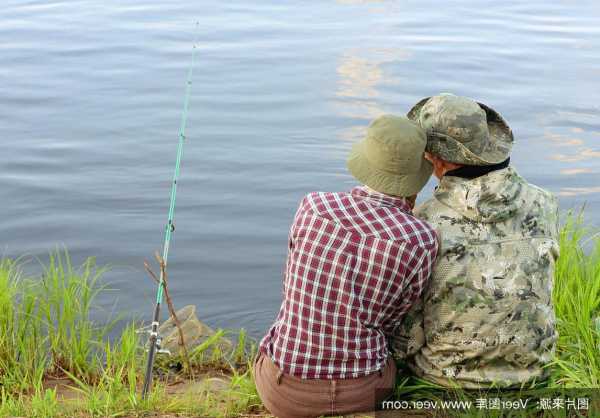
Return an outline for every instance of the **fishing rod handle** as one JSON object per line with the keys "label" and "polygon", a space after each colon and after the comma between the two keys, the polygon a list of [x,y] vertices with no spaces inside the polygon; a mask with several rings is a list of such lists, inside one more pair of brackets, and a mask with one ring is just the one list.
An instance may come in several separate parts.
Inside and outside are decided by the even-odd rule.
{"label": "fishing rod handle", "polygon": [[142,399],[145,400],[150,389],[152,381],[153,373],[153,369],[155,357],[157,349],[158,332],[160,311],[160,303],[157,303],[155,306],[152,325],[150,333],[149,344],[149,349],[147,361],[146,369],[142,391]]}

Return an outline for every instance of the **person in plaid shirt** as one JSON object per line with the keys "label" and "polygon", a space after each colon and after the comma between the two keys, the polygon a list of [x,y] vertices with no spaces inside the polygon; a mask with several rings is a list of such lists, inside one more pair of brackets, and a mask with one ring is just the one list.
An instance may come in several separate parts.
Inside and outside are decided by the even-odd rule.
{"label": "person in plaid shirt", "polygon": [[346,193],[312,192],[301,201],[290,230],[288,254],[284,276],[283,300],[277,319],[260,343],[260,352],[255,364],[255,378],[258,391],[266,407],[278,417],[300,417],[350,413],[373,409],[376,402],[390,394],[395,381],[396,369],[389,353],[387,341],[413,303],[419,298],[428,279],[438,250],[438,240],[433,227],[411,215],[416,196],[429,179],[433,168],[423,157],[426,144],[426,134],[407,118],[388,115],[374,120],[369,127],[365,140],[355,146],[348,161],[349,172],[363,184]]}

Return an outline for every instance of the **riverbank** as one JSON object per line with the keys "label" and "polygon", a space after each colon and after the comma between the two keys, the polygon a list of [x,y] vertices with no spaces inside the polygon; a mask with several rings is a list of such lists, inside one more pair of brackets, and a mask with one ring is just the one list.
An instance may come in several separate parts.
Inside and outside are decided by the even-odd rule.
{"label": "riverbank", "polygon": [[[117,339],[110,341],[108,335],[120,318],[101,326],[90,319],[95,297],[107,288],[100,281],[106,269],[96,266],[92,258],[75,268],[66,252],[56,252],[50,255],[41,277],[25,277],[19,260],[3,259],[0,264],[0,416],[48,417],[61,416],[139,416],[149,414],[184,414],[190,416],[240,416],[244,414],[263,414],[263,410],[251,379],[250,362],[256,347],[242,331],[235,333],[218,330],[189,352],[189,362],[176,352],[171,356],[159,356],[156,365],[156,379],[151,393],[144,402],[139,397],[145,354],[143,346],[146,336],[137,332],[141,324],[130,323],[125,326]],[[238,342],[232,345],[230,339]]]}
{"label": "riverbank", "polygon": [[[0,416],[43,417],[148,417],[171,416],[205,417],[268,416],[261,403],[252,380],[251,360],[256,352],[256,344],[241,331],[235,333],[218,330],[189,353],[189,364],[181,354],[158,358],[157,377],[150,396],[143,402],[139,397],[145,355],[143,343],[146,337],[135,332],[142,324],[130,323],[125,326],[117,339],[109,340],[108,335],[119,318],[105,325],[99,325],[90,319],[95,297],[106,288],[101,279],[106,269],[96,266],[93,259],[86,260],[81,266],[74,267],[64,251],[50,254],[40,277],[26,277],[22,269],[22,260],[3,259],[0,264]],[[560,336],[548,386],[570,388],[600,387],[600,237],[591,235],[584,229],[580,220],[570,217],[561,231],[561,255],[556,270],[554,300]],[[434,387],[411,377],[398,379],[397,394],[405,399],[427,399],[436,391]],[[488,416],[478,411],[472,416]],[[524,416],[532,416],[530,412],[523,412]]]}

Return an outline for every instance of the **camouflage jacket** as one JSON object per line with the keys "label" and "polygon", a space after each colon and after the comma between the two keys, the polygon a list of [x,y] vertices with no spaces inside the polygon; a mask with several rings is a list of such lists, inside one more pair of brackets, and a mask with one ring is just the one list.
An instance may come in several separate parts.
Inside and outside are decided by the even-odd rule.
{"label": "camouflage jacket", "polygon": [[468,388],[495,386],[506,387],[545,377],[543,366],[552,359],[557,336],[552,301],[552,287],[555,262],[558,256],[558,208],[556,198],[548,192],[529,184],[512,168],[508,167],[471,180],[450,176],[443,177],[432,198],[414,212],[417,216],[438,228],[442,243],[430,282],[421,302],[412,309],[392,342],[397,358],[405,359],[416,374],[426,379],[446,386],[456,384]]}

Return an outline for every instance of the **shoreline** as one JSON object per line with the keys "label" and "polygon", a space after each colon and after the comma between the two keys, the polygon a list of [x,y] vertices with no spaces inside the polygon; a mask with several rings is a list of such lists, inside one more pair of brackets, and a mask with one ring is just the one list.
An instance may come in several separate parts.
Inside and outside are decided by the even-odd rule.
{"label": "shoreline", "polygon": [[[189,360],[178,353],[156,359],[154,384],[148,399],[142,402],[139,395],[143,377],[145,336],[137,332],[141,325],[130,320],[114,340],[108,337],[118,318],[102,326],[90,319],[96,297],[108,288],[100,280],[107,268],[95,266],[93,257],[76,267],[72,265],[67,251],[57,251],[50,254],[39,277],[30,278],[23,276],[22,260],[0,259],[0,387],[0,416],[55,417],[82,417],[105,416],[127,417],[150,416],[217,417],[270,416],[262,405],[252,378],[252,360],[256,352],[256,342],[250,340],[244,331],[211,330],[208,326],[189,349]],[[553,298],[558,324],[559,338],[555,357],[552,361],[548,387],[600,388],[600,237],[592,235],[584,228],[582,219],[568,216],[560,236],[561,255],[556,267]],[[434,388],[415,378],[399,376],[395,396],[404,399],[426,398],[434,395]]]}

